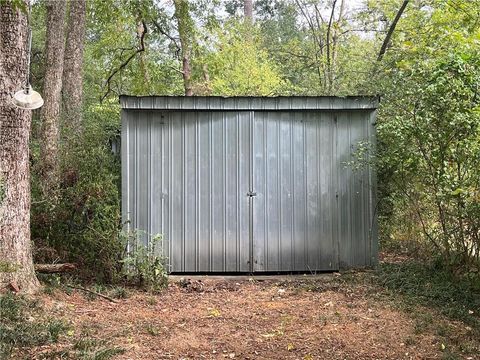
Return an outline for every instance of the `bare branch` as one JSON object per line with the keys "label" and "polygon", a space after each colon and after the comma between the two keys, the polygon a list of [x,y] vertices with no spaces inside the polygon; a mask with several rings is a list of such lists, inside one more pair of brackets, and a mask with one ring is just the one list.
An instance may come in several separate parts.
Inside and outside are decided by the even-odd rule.
{"label": "bare branch", "polygon": [[141,21],[142,25],[142,30],[139,37],[140,39],[140,45],[136,50],[136,51],[129,56],[118,68],[111,72],[106,81],[105,84],[107,86],[107,90],[105,94],[101,97],[100,102],[104,102],[102,101],[110,94],[111,90],[111,82],[114,76],[128,65],[131,60],[138,54],[144,51],[145,51],[145,45],[144,40],[145,36],[147,33],[147,27],[144,21],[143,20]]}
{"label": "bare branch", "polygon": [[184,74],[184,72],[177,68],[171,65],[168,65],[168,67],[182,75]]}
{"label": "bare branch", "polygon": [[75,286],[67,284],[66,287],[79,290],[93,294],[109,301],[113,303],[117,303],[118,302],[114,299],[110,297],[97,292],[91,290],[80,286]]}
{"label": "bare branch", "polygon": [[180,53],[181,49],[178,43],[177,44],[177,39],[172,36],[166,31],[165,31],[157,21],[153,21],[153,23],[159,32],[170,40],[175,46],[177,50],[178,53],[179,51]]}
{"label": "bare branch", "polygon": [[381,61],[386,51],[391,39],[393,33],[405,9],[409,2],[409,0],[404,0],[391,25],[390,26],[383,43],[377,58],[377,61]]}

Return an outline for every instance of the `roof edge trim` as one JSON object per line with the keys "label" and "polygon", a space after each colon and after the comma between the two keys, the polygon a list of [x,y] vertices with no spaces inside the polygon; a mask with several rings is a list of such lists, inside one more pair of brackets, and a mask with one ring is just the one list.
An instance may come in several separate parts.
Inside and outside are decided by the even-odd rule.
{"label": "roof edge trim", "polygon": [[220,110],[332,110],[372,110],[378,108],[380,100],[380,96],[348,96],[344,97],[328,96],[295,96],[289,97],[285,96],[277,97],[229,97],[207,96],[194,96],[190,97],[180,96],[147,96],[139,97],[135,96],[121,95],[119,99],[122,109],[131,110],[195,110],[199,111]]}

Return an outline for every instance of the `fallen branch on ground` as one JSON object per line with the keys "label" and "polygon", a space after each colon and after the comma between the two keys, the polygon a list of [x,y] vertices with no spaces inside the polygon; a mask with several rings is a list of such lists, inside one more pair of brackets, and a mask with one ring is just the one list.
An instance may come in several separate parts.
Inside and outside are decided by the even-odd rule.
{"label": "fallen branch on ground", "polygon": [[36,272],[43,273],[57,273],[70,272],[75,270],[76,268],[76,264],[70,263],[60,263],[58,264],[35,264],[34,267]]}
{"label": "fallen branch on ground", "polygon": [[94,291],[88,289],[83,287],[70,285],[67,284],[66,287],[79,290],[90,293],[105,299],[110,301],[111,302],[116,303],[118,302],[114,299],[110,297]]}

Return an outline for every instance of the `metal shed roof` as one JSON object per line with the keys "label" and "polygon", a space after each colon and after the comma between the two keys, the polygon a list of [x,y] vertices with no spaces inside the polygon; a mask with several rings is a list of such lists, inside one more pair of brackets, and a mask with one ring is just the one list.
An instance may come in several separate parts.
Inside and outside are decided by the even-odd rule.
{"label": "metal shed roof", "polygon": [[219,110],[221,111],[226,110],[361,110],[376,109],[379,104],[379,96],[351,96],[345,97],[323,96],[297,96],[289,97],[285,96],[275,97],[229,97],[207,96],[194,96],[190,97],[178,96],[147,96],[141,97],[121,95],[120,102],[122,109],[141,110],[195,110],[199,111],[206,110],[210,111]]}

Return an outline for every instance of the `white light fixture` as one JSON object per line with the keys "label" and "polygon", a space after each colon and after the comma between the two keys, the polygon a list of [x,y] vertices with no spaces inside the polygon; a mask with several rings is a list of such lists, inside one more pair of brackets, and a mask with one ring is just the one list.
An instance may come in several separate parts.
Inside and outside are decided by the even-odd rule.
{"label": "white light fixture", "polygon": [[28,84],[21,90],[15,93],[13,97],[13,103],[18,107],[24,109],[36,109],[41,107],[44,103],[43,99],[39,93],[33,90],[30,84]]}
{"label": "white light fixture", "polygon": [[31,110],[39,108],[44,104],[44,102],[40,94],[32,89],[30,82],[30,59],[32,39],[31,21],[30,17],[31,11],[31,4],[29,5],[28,22],[28,38],[27,61],[27,72],[26,81],[24,87],[20,90],[15,93],[12,100],[14,105],[22,109],[29,109]]}

